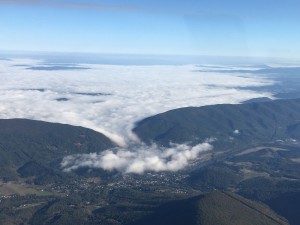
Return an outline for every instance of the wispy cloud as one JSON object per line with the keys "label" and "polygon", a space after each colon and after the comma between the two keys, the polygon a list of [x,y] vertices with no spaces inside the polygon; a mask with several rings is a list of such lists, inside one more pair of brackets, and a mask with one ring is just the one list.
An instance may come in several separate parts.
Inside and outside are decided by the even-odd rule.
{"label": "wispy cloud", "polygon": [[0,0],[0,4],[5,5],[17,5],[30,6],[49,7],[62,8],[79,9],[100,10],[107,10],[128,11],[136,11],[143,10],[142,8],[138,7],[122,5],[106,4],[92,2],[86,1],[82,2],[74,1],[60,1],[40,0]]}

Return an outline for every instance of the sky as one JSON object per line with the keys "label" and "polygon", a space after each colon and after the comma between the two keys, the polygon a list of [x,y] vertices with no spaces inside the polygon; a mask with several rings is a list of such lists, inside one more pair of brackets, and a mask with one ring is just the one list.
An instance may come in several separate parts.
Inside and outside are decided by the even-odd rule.
{"label": "sky", "polygon": [[250,1],[230,0],[163,0],[84,0],[0,0],[0,51],[69,52],[127,54],[190,55],[225,56],[275,57],[296,59],[300,58],[300,28],[299,24],[300,18],[300,1],[292,0],[254,0]]}

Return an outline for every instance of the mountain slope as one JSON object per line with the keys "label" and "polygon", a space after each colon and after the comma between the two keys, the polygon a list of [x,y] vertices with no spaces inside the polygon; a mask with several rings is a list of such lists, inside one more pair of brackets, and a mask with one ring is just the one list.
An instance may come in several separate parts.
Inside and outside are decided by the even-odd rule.
{"label": "mountain slope", "polygon": [[115,146],[107,137],[90,129],[62,124],[44,122],[24,119],[9,119],[7,120],[0,120],[0,177],[12,177],[17,176],[17,171],[22,173],[27,167],[27,171],[23,175],[29,176],[34,174],[29,174],[29,167],[32,172],[36,171],[49,173],[48,167],[56,166],[60,169],[58,165],[63,157],[67,155],[80,153],[98,152],[111,147]]}
{"label": "mountain slope", "polygon": [[182,108],[173,110],[147,118],[137,123],[133,131],[139,136],[141,140],[147,143],[155,142],[162,145],[168,146],[170,142],[179,143],[187,142],[193,144],[201,143],[209,138],[213,138],[217,141],[213,144],[218,149],[220,148],[224,150],[238,148],[259,143],[273,141],[280,139],[286,139],[291,137],[290,133],[298,123],[300,119],[300,98],[293,100],[279,100],[266,102],[232,105],[227,104],[198,107],[194,107]]}
{"label": "mountain slope", "polygon": [[269,209],[266,207],[235,194],[223,192],[212,192],[212,193],[188,199],[171,202],[162,206],[152,214],[132,224],[133,225],[147,225],[154,224],[158,225],[162,224],[183,225],[187,224],[192,225],[213,225],[217,224],[222,225],[268,225],[289,224],[286,220],[281,218]]}

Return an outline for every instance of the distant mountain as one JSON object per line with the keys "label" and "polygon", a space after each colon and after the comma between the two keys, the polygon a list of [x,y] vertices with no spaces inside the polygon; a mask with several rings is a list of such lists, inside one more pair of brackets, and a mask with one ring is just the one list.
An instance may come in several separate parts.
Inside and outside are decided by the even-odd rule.
{"label": "distant mountain", "polygon": [[253,103],[255,103],[268,102],[273,100],[267,97],[262,97],[260,98],[255,98],[241,102],[244,104]]}
{"label": "distant mountain", "polygon": [[[300,67],[278,67],[274,68],[264,65],[262,65],[261,69],[256,70],[250,69],[252,70],[240,69],[233,70],[233,69],[230,70],[226,69],[214,70],[214,72],[223,73],[239,73],[252,74],[269,75],[276,76],[281,75],[298,76],[300,73]],[[208,71],[206,70],[199,70],[202,71]]]}
{"label": "distant mountain", "polygon": [[224,192],[212,192],[212,193],[195,197],[188,199],[171,202],[161,206],[153,213],[129,225],[164,225],[168,224],[177,225],[213,225],[217,224],[228,225],[279,225],[277,224],[286,225],[289,223],[277,215],[265,206],[259,204],[244,198],[236,194]]}
{"label": "distant mountain", "polygon": [[171,142],[176,143],[186,143],[197,144],[209,140],[215,140],[214,145],[216,150],[222,150],[235,149],[266,142],[273,142],[277,140],[285,140],[289,138],[298,136],[293,130],[297,130],[298,124],[300,120],[300,99],[295,99],[291,100],[279,100],[267,102],[259,102],[246,104],[230,105],[229,104],[182,108],[173,110],[150,117],[138,122],[133,131],[139,136],[141,140],[149,144],[153,142],[157,143],[161,145],[168,146]]}
{"label": "distant mountain", "polygon": [[11,179],[20,175],[24,177],[34,176],[37,172],[41,177],[45,178],[44,173],[48,176],[53,173],[53,169],[60,170],[59,164],[63,157],[71,154],[97,152],[115,146],[108,138],[101,134],[90,129],[75,126],[22,119],[9,119],[7,120],[0,120],[0,177],[6,177]]}

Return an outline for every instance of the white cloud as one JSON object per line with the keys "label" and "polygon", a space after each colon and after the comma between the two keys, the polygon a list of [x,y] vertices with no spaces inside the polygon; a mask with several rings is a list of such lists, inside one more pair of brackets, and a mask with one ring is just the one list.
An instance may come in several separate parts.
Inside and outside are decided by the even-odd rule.
{"label": "white cloud", "polygon": [[[92,68],[88,70],[49,71],[29,70],[21,66],[12,66],[16,64],[38,65],[38,61],[17,59],[10,61],[1,61],[0,66],[0,118],[26,118],[77,125],[87,127],[103,133],[121,146],[128,146],[139,141],[131,131],[137,121],[152,115],[176,108],[191,106],[199,106],[226,103],[238,103],[248,99],[265,96],[270,98],[271,94],[239,89],[239,87],[259,86],[268,85],[273,82],[264,78],[253,75],[225,74],[214,72],[194,72],[202,68],[193,65],[151,66],[87,65],[80,65]],[[81,95],[74,93],[104,93],[112,95],[101,95],[97,96]],[[65,98],[69,101],[56,101],[60,98]]]}
{"label": "white cloud", "polygon": [[[29,70],[24,66],[19,66],[25,64],[31,66],[37,65],[42,62],[21,59],[9,61],[0,61],[0,118],[24,118],[63,123],[91,128],[107,136],[121,147],[100,153],[77,155],[72,155],[64,158],[62,164],[65,171],[70,171],[80,167],[98,168],[121,171],[127,173],[142,173],[146,171],[176,171],[185,167],[192,161],[196,159],[200,153],[212,149],[211,144],[216,139],[208,137],[207,142],[193,147],[186,145],[173,145],[169,148],[162,148],[155,145],[147,146],[139,142],[138,138],[131,132],[136,122],[146,117],[176,108],[191,106],[199,106],[226,103],[237,103],[250,99],[264,96],[271,97],[271,93],[262,93],[238,88],[269,85],[273,82],[255,75],[223,74],[212,71],[208,72],[194,72],[202,67],[192,65],[154,66],[80,65],[91,69],[87,70],[67,70],[51,71]],[[103,93],[106,95],[88,95],[88,93]]]}
{"label": "white cloud", "polygon": [[198,158],[199,154],[211,150],[212,146],[208,143],[204,143],[192,147],[185,144],[172,144],[170,148],[164,148],[154,145],[150,146],[142,145],[132,146],[130,150],[126,148],[117,148],[98,153],[72,155],[64,158],[61,164],[62,168],[67,172],[83,167],[90,168],[99,168],[110,171],[115,170],[124,173],[132,173],[141,174],[147,171],[152,171],[156,172],[163,171],[177,171],[189,165],[190,162]]}
{"label": "white cloud", "polygon": [[234,133],[235,134],[239,134],[241,132],[238,130],[234,130],[233,134]]}

